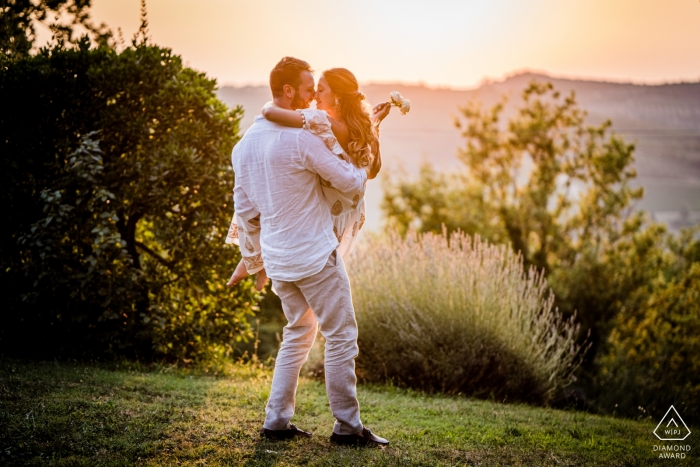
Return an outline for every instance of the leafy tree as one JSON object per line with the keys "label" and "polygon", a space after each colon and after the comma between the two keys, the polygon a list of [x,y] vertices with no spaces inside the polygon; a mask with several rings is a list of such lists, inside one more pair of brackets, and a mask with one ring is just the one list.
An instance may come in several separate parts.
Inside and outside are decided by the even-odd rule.
{"label": "leafy tree", "polygon": [[[461,110],[464,121],[458,120],[457,124],[466,140],[466,147],[459,150],[458,156],[468,169],[455,180],[448,180],[425,167],[419,182],[401,182],[394,186],[390,184],[384,202],[384,208],[390,221],[404,225],[413,221],[423,231],[438,230],[442,223],[484,236],[483,226],[492,241],[507,241],[523,254],[527,266],[533,265],[548,272],[575,256],[582,245],[599,241],[611,231],[617,229],[630,202],[641,197],[642,190],[629,188],[629,181],[637,175],[631,166],[633,148],[615,136],[608,136],[610,121],[598,127],[585,126],[585,112],[578,108],[573,94],[564,98],[551,85],[534,82],[523,92],[523,105],[504,130],[501,119],[504,108],[503,102],[485,112],[477,101]],[[469,222],[469,218],[476,214],[478,219]]]}
{"label": "leafy tree", "polygon": [[37,56],[0,58],[0,98],[5,103],[0,110],[0,144],[2,148],[3,217],[0,239],[2,285],[8,302],[0,333],[0,346],[7,351],[43,351],[85,354],[115,353],[185,359],[204,358],[230,353],[236,341],[251,335],[245,316],[254,312],[259,297],[248,281],[231,291],[222,286],[235,264],[234,252],[222,250],[230,218],[233,177],[229,160],[231,149],[238,139],[242,108],[230,111],[215,96],[215,81],[187,67],[170,50],[143,43],[119,53],[107,47],[92,48],[85,37],[77,47],[44,49]]}
{"label": "leafy tree", "polygon": [[440,232],[444,226],[448,232],[461,230],[472,234],[476,233],[497,243],[501,243],[506,241],[501,228],[494,222],[495,218],[489,216],[484,206],[480,204],[481,199],[478,187],[466,183],[462,176],[448,176],[438,172],[428,163],[421,167],[420,177],[415,181],[400,180],[397,184],[385,178],[382,208],[386,218],[391,227],[404,234],[410,229],[422,232]]}
{"label": "leafy tree", "polygon": [[523,254],[525,265],[544,270],[559,299],[559,306],[569,314],[578,308],[585,327],[594,329],[605,310],[570,294],[572,284],[556,272],[569,270],[585,256],[594,261],[585,265],[587,273],[596,267],[598,255],[605,241],[614,239],[628,213],[631,202],[642,196],[642,188],[632,189],[628,183],[637,175],[632,167],[634,148],[609,132],[610,121],[596,127],[585,125],[585,113],[577,105],[574,94],[564,97],[549,84],[533,82],[522,92],[523,104],[509,121],[503,123],[504,102],[484,111],[477,101],[462,109],[462,120],[456,121],[467,143],[457,154],[467,170],[451,179],[424,168],[419,181],[400,181],[387,187],[383,207],[390,223],[406,226],[411,224],[423,231],[438,231],[443,223],[450,230],[458,228],[472,234],[478,234],[496,243],[508,243]]}
{"label": "leafy tree", "polygon": [[105,45],[111,40],[112,33],[104,23],[97,25],[90,20],[89,11],[91,4],[91,0],[3,0],[0,9],[2,14],[0,34],[0,46],[3,54],[13,57],[28,55],[33,46],[36,39],[36,29],[37,23],[43,24],[51,30],[56,41],[68,44],[74,43],[76,39],[75,34],[76,28],[81,28],[93,38],[97,43]]}

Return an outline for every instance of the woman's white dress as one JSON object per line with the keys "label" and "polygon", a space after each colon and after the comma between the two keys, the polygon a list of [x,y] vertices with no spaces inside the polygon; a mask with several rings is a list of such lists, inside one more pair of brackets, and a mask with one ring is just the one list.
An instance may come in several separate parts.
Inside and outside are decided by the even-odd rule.
{"label": "woman's white dress", "polygon": [[[348,192],[341,192],[336,189],[326,180],[320,179],[321,186],[333,220],[333,230],[340,243],[336,250],[346,261],[355,243],[361,229],[365,221],[365,205],[364,198],[366,185],[360,191]],[[241,218],[234,213],[225,243],[239,245],[248,272],[252,274],[264,268],[259,245],[260,227],[259,218],[247,220]],[[325,111],[313,109],[302,109],[306,123],[304,128],[321,137],[329,150],[349,163],[353,163],[344,151],[333,134],[330,122]]]}

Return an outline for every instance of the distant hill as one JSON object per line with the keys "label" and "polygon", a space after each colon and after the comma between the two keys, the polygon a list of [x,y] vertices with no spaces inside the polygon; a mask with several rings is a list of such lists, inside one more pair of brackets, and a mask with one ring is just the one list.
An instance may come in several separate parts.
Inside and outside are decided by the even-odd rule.
{"label": "distant hill", "polygon": [[[636,144],[635,165],[638,172],[638,183],[645,187],[645,197],[637,207],[652,212],[657,219],[664,221],[673,228],[700,222],[700,82],[658,85],[641,85],[555,78],[540,74],[520,73],[499,82],[488,82],[473,90],[438,89],[398,84],[369,84],[361,87],[372,104],[387,100],[390,91],[397,90],[412,101],[412,111],[404,117],[394,110],[382,125],[382,152],[385,165],[383,171],[390,174],[404,172],[414,176],[423,162],[429,162],[439,170],[447,172],[462,169],[455,155],[463,141],[453,123],[461,107],[474,98],[491,107],[505,95],[509,96],[506,116],[519,104],[521,91],[533,80],[552,82],[557,89],[565,93],[574,90],[580,106],[587,111],[589,123],[597,124],[607,119],[613,120],[613,130]],[[267,86],[225,87],[219,89],[218,95],[229,106],[242,105],[246,111],[242,128],[247,129],[264,103],[271,99]],[[368,186],[368,226],[376,231],[380,226],[381,183],[371,182]]]}

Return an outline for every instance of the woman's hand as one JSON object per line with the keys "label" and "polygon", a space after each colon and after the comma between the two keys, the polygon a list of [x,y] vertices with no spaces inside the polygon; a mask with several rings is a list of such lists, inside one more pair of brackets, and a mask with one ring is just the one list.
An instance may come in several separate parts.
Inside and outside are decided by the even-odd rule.
{"label": "woman's hand", "polygon": [[390,112],[391,108],[391,102],[386,101],[377,105],[373,109],[373,113],[372,118],[378,123],[382,121]]}

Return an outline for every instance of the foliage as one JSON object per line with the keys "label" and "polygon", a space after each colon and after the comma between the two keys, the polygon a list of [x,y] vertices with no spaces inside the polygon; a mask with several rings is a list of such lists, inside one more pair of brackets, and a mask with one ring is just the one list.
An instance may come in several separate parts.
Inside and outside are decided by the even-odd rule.
{"label": "foliage", "polygon": [[2,53],[10,57],[27,56],[30,52],[36,40],[36,27],[38,22],[49,28],[53,34],[54,40],[60,43],[71,44],[76,42],[76,28],[80,27],[94,39],[98,44],[107,45],[111,40],[112,34],[105,24],[96,25],[90,20],[89,11],[92,1],[87,0],[5,0],[0,7],[2,28],[0,30],[0,48]]}
{"label": "foliage", "polygon": [[[600,360],[601,369],[599,379],[600,389],[599,402],[605,409],[629,415],[638,414],[640,409],[661,418],[670,405],[674,405],[686,418],[697,419],[700,415],[700,307],[700,242],[693,237],[700,229],[690,229],[682,233],[678,238],[666,235],[661,227],[633,235],[618,247],[626,251],[619,256],[633,261],[618,267],[646,270],[652,277],[642,286],[636,288],[624,302],[619,313],[614,320],[604,353]],[[642,265],[634,261],[640,257],[646,259]]]}
{"label": "foliage", "polygon": [[472,235],[476,234],[500,244],[506,240],[496,222],[497,218],[489,215],[484,206],[480,206],[480,194],[476,186],[465,185],[460,177],[448,176],[438,172],[428,163],[421,167],[420,175],[417,181],[400,180],[396,183],[388,179],[384,178],[384,197],[382,208],[389,226],[404,234],[409,230],[424,232],[441,232],[444,226],[448,232],[461,230]]}
{"label": "foliage", "polygon": [[577,310],[585,330],[592,330],[594,343],[600,335],[598,324],[607,312],[608,303],[595,303],[594,299],[570,294],[576,287],[556,272],[584,266],[586,275],[596,269],[602,244],[616,235],[629,212],[631,201],[642,197],[642,188],[632,189],[628,183],[637,175],[632,167],[634,148],[614,135],[609,135],[610,121],[596,127],[585,125],[585,112],[578,108],[574,94],[563,97],[549,84],[533,82],[522,92],[523,104],[506,123],[502,122],[504,102],[484,111],[476,101],[461,110],[464,121],[457,120],[457,126],[462,129],[467,144],[458,153],[467,171],[450,178],[425,167],[418,182],[403,180],[388,183],[383,208],[391,224],[404,229],[410,224],[422,231],[438,231],[443,223],[450,230],[461,229],[470,234],[478,234],[495,243],[508,243],[523,255],[526,267],[531,265],[545,271],[563,312],[570,316]]}
{"label": "foliage", "polygon": [[446,234],[441,235],[409,233],[404,239],[395,232],[367,242],[348,264],[359,328],[358,372],[369,381],[390,380],[415,388],[501,399],[546,402],[561,388],[573,382],[572,373],[580,360],[580,348],[575,343],[576,327],[571,319],[565,321],[553,307],[554,299],[543,276],[532,267],[524,269],[522,258],[504,246],[498,247],[455,231],[448,239]]}
{"label": "foliage", "polygon": [[[437,231],[442,223],[458,226],[469,233],[481,232],[484,226],[490,240],[497,242],[510,242],[515,250],[522,252],[526,266],[533,265],[548,272],[571,261],[583,245],[599,241],[610,229],[618,226],[621,216],[632,200],[641,198],[641,189],[632,190],[627,183],[637,175],[631,166],[633,147],[613,135],[606,139],[610,125],[609,121],[598,127],[585,126],[585,112],[578,108],[573,94],[564,98],[549,84],[533,82],[523,92],[523,105],[503,130],[501,118],[504,108],[503,102],[488,110],[483,110],[478,102],[473,102],[461,110],[465,122],[456,122],[466,140],[466,147],[459,150],[459,157],[468,170],[456,180],[457,187],[453,188],[429,169],[424,169],[422,179],[416,183],[405,182],[390,186],[384,201],[384,207],[390,220],[402,226],[415,219],[421,231]],[[442,197],[445,208],[436,210],[432,201]],[[482,214],[470,224],[464,222],[472,214]],[[453,210],[459,202],[466,207]]]}
{"label": "foliage", "polygon": [[0,346],[6,351],[84,354],[123,353],[147,358],[158,355],[185,360],[229,355],[235,342],[252,335],[245,316],[252,314],[259,297],[248,281],[230,291],[223,286],[235,263],[234,253],[223,251],[223,240],[230,220],[233,174],[227,157],[238,138],[241,108],[230,111],[214,96],[215,82],[203,74],[182,66],[181,59],[169,50],[143,43],[120,53],[105,47],[91,49],[86,38],[77,47],[44,49],[37,56],[0,59],[0,99],[7,103],[0,110],[3,221],[0,233],[1,271],[6,307],[0,332]]}
{"label": "foliage", "polygon": [[[637,405],[657,410],[669,400],[667,394],[678,394],[698,380],[689,373],[680,371],[675,378],[661,379],[646,359],[658,359],[667,341],[651,340],[642,360],[626,360],[635,341],[629,337],[633,326],[652,322],[645,317],[652,307],[647,302],[663,295],[670,302],[688,300],[682,287],[669,284],[690,284],[696,279],[688,271],[695,260],[681,254],[678,245],[694,245],[689,236],[676,238],[659,225],[650,222],[643,212],[632,213],[633,203],[642,196],[642,189],[629,186],[636,175],[633,165],[633,147],[609,132],[610,121],[596,127],[585,125],[585,112],[578,108],[573,94],[564,98],[550,85],[533,82],[524,90],[522,104],[507,122],[502,121],[507,107],[502,103],[485,112],[475,101],[462,110],[463,121],[458,122],[467,143],[458,153],[467,170],[455,176],[438,175],[429,167],[424,168],[419,181],[401,180],[388,183],[383,206],[390,223],[405,230],[409,227],[435,232],[444,224],[448,231],[459,229],[480,235],[495,243],[508,243],[523,255],[525,263],[543,270],[556,298],[556,304],[567,317],[576,313],[583,332],[591,331],[591,348],[579,375],[582,385],[574,392],[591,406],[628,415],[638,415]],[[694,348],[696,340],[673,324],[674,345],[684,349]],[[697,354],[688,353],[685,362],[691,367],[697,364]],[[669,393],[653,395],[660,386],[648,386],[653,379]],[[684,318],[697,324],[692,308]],[[668,323],[677,323],[669,316],[662,318]]]}

